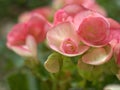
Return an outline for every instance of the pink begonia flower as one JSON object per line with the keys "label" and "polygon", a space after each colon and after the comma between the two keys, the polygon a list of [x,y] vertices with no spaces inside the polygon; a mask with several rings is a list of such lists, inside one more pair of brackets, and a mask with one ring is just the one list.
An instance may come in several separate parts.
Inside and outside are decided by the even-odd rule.
{"label": "pink begonia flower", "polygon": [[71,56],[69,57],[76,56],[82,54],[86,51],[87,51],[89,47],[85,45],[81,44],[81,43],[75,30],[74,29],[74,28],[71,23],[67,22],[63,22],[63,23],[58,24],[52,28],[52,29],[47,32],[47,40],[48,44],[50,47],[52,49],[66,56]]}
{"label": "pink begonia flower", "polygon": [[32,15],[34,16],[30,18],[28,22],[20,23],[16,24],[8,34],[7,39],[7,44],[8,48],[12,49],[13,51],[22,56],[31,57],[29,56],[36,57],[37,55],[37,44],[44,41],[46,34],[47,30],[45,30],[49,28],[49,25],[46,20],[42,17],[38,15]]}
{"label": "pink begonia flower", "polygon": [[89,46],[100,47],[108,44],[110,40],[110,24],[108,20],[106,18],[99,14],[95,12],[91,11],[85,11],[87,12],[80,13],[77,15],[76,16],[74,21],[76,24],[76,28],[79,27],[78,29],[78,33],[80,38],[82,42]]}
{"label": "pink begonia flower", "polygon": [[[17,24],[13,27],[11,33],[10,31],[7,37],[7,47],[9,48],[21,56],[32,56],[32,53],[35,57],[36,55],[36,42],[34,38],[32,37],[34,36],[29,35],[28,37],[28,33],[27,24],[23,23],[19,23],[21,24]],[[34,49],[33,48],[31,52],[31,47],[29,47],[29,45],[33,45],[31,46],[35,48]],[[28,43],[31,42],[30,44]]]}
{"label": "pink begonia flower", "polygon": [[[92,47],[92,49],[89,49],[88,52],[85,53],[82,58],[83,62],[88,64],[97,65],[102,64],[106,62],[111,58],[113,51],[113,49],[111,45],[109,45],[110,37],[110,24],[109,20],[100,14],[94,11],[92,11],[84,7],[77,4],[69,4],[71,5],[67,5],[61,9],[57,11],[54,18],[55,18],[54,22],[54,26],[56,26],[57,27],[65,22],[69,22],[74,28],[74,32],[77,32],[79,37],[79,42],[82,42],[89,47],[93,46]],[[71,45],[66,45],[66,47],[63,43],[62,46],[66,48],[64,50],[59,46],[57,47],[61,50],[56,49],[58,50],[53,49],[52,44],[51,47],[52,49],[62,54],[65,55],[64,52],[66,53],[71,53],[71,49],[67,48],[67,47]],[[65,43],[65,44],[69,42],[70,43],[75,47],[77,47],[77,45],[73,43],[73,41],[72,40],[68,38],[69,39],[63,40]],[[91,51],[93,52],[89,53],[89,50]],[[72,50],[75,52],[76,52],[76,50]],[[56,28],[54,31],[56,30],[57,32]],[[63,53],[60,52],[63,51]],[[94,54],[97,53],[96,55]]]}
{"label": "pink begonia flower", "polygon": [[34,14],[42,15],[43,17],[47,19],[47,20],[51,18],[50,16],[52,13],[52,8],[50,7],[43,7],[41,8],[42,7],[35,9],[31,11],[25,12],[20,15],[18,19],[19,22],[27,22],[33,15]]}
{"label": "pink begonia flower", "polygon": [[113,52],[113,50],[110,45],[106,45],[105,47],[93,48],[89,49],[82,57],[82,61],[85,63],[93,65],[99,65],[104,63],[108,61],[109,61],[112,56]]}

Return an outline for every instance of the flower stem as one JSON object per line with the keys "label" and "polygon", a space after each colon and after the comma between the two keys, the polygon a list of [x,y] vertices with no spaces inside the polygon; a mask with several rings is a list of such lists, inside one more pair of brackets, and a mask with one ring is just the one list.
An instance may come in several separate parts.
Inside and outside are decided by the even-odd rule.
{"label": "flower stem", "polygon": [[52,81],[53,85],[52,83],[53,87],[52,85],[52,90],[57,90],[57,78],[54,76],[56,75],[50,74]]}

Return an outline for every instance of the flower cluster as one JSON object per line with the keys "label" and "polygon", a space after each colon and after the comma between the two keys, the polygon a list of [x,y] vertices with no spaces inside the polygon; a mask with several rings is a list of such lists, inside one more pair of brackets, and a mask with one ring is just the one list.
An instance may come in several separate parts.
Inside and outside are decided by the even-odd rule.
{"label": "flower cluster", "polygon": [[[70,57],[82,56],[78,59],[86,64],[95,65],[100,65],[110,61],[112,57],[115,57],[116,64],[119,68],[120,66],[120,24],[116,21],[108,17],[104,9],[98,5],[95,1],[96,0],[54,0],[54,1],[51,7],[45,7],[36,9],[30,12],[27,12],[21,15],[20,15],[18,24],[14,25],[12,29],[8,34],[7,39],[7,46],[18,54],[22,56],[29,57],[37,57],[37,44],[38,44],[46,40],[47,42],[47,46],[54,51],[57,52],[63,56]],[[50,69],[54,62],[52,64],[50,60],[55,58],[49,58],[48,59],[45,63],[45,67],[48,71],[53,72],[57,72],[56,68],[52,68],[56,70],[53,70]],[[116,75],[118,75],[118,77],[120,77],[120,73]],[[56,55],[52,55],[55,57],[56,60]],[[51,18],[53,19],[51,23]],[[58,61],[57,64],[58,66]]]}

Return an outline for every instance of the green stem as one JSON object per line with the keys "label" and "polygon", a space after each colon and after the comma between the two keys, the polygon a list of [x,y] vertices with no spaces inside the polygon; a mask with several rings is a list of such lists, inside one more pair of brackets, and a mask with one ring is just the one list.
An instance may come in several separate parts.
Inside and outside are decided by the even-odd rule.
{"label": "green stem", "polygon": [[52,85],[52,90],[57,90],[57,78],[54,76],[56,75],[50,74],[52,81],[53,85],[52,83],[53,87]]}
{"label": "green stem", "polygon": [[42,79],[40,74],[36,69],[40,67],[37,67],[41,64],[40,63],[36,58],[31,58],[25,61],[25,67],[27,67],[30,71],[31,69],[31,71],[40,81]]}

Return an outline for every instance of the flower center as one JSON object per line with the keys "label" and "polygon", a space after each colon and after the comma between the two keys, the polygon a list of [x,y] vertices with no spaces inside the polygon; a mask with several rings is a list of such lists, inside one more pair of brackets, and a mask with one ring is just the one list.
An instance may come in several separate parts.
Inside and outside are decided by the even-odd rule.
{"label": "flower center", "polygon": [[75,44],[75,41],[70,38],[66,39],[65,39],[61,45],[60,48],[62,51],[68,54],[73,54],[78,52],[78,46],[76,42]]}

